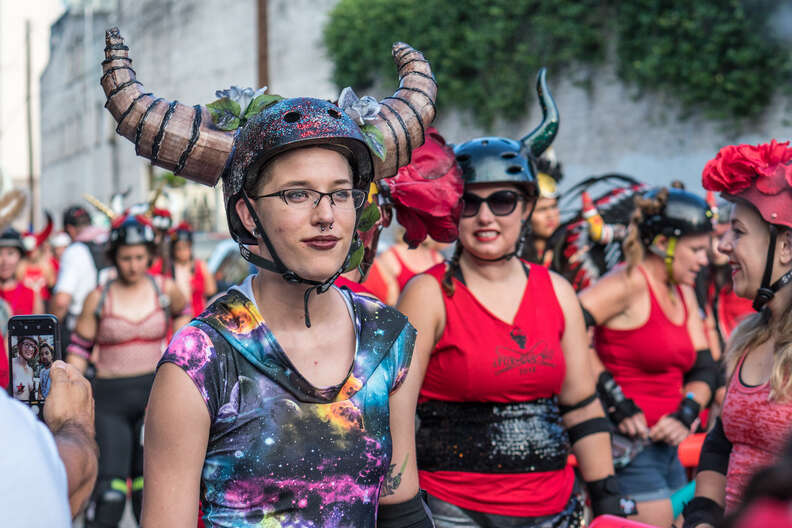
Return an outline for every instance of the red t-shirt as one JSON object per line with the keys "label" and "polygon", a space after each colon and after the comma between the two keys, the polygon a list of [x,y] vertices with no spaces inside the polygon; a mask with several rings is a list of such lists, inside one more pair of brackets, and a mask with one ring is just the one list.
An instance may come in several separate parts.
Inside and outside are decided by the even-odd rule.
{"label": "red t-shirt", "polygon": [[[650,302],[650,312],[647,321],[638,328],[626,330],[611,329],[604,326],[597,326],[594,335],[595,348],[605,368],[610,372],[627,397],[632,399],[644,413],[649,427],[653,426],[662,416],[676,410],[682,398],[684,374],[692,368],[696,359],[696,352],[687,329],[688,311],[680,289],[679,296],[685,309],[683,323],[676,325],[670,321],[658,303],[647,280]],[[639,268],[646,279],[645,272]]]}
{"label": "red t-shirt", "polygon": [[[513,323],[503,321],[488,311],[462,283],[454,279],[455,293],[452,297],[443,296],[446,315],[444,331],[431,356],[420,395],[420,401],[435,400],[458,402],[491,402],[510,403],[550,397],[559,394],[566,372],[565,361],[561,345],[565,324],[564,316],[555,294],[548,270],[540,266],[526,263],[530,271],[523,297]],[[455,471],[419,471],[420,487],[442,500],[470,510],[510,516],[538,516],[559,513],[568,502],[574,481],[574,474],[571,467],[556,471],[519,473],[475,473]],[[445,264],[441,263],[426,271],[440,283],[445,272]]]}
{"label": "red t-shirt", "polygon": [[12,315],[28,315],[33,314],[35,294],[33,290],[27,287],[19,281],[16,286],[8,289],[0,289],[0,297],[6,301],[11,309]]}

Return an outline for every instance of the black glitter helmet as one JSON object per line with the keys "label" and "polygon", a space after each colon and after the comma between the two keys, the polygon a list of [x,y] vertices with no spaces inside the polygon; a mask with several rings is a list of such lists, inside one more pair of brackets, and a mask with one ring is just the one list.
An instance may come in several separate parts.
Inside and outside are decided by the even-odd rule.
{"label": "black glitter helmet", "polygon": [[248,180],[257,178],[259,170],[276,156],[287,151],[303,147],[320,146],[333,149],[345,156],[352,166],[354,177],[354,187],[367,192],[373,177],[373,162],[371,153],[358,125],[339,107],[327,101],[309,98],[293,98],[280,101],[270,106],[252,118],[238,133],[229,165],[223,175],[223,191],[229,227],[233,239],[242,244],[257,244],[256,238],[243,226],[234,205],[241,198]]}
{"label": "black glitter helmet", "polygon": [[12,247],[19,250],[21,254],[25,254],[25,249],[22,237],[20,233],[13,228],[8,228],[1,233],[0,234],[0,247]]}
{"label": "black glitter helmet", "polygon": [[454,150],[458,162],[461,167],[465,184],[486,183],[514,183],[521,187],[529,197],[537,197],[537,183],[533,160],[539,157],[551,144],[558,132],[559,122],[558,108],[549,91],[546,82],[546,69],[542,68],[537,77],[537,93],[543,113],[543,119],[539,126],[518,141],[501,137],[484,137],[471,140],[456,146]]}
{"label": "black glitter helmet", "polygon": [[[656,214],[645,217],[638,225],[641,239],[645,246],[650,247],[658,235],[677,238],[688,235],[709,233],[713,231],[713,213],[705,199],[685,190],[673,188],[669,188],[666,203],[662,210]],[[648,191],[644,194],[644,198],[655,198],[660,191],[660,187]]]}

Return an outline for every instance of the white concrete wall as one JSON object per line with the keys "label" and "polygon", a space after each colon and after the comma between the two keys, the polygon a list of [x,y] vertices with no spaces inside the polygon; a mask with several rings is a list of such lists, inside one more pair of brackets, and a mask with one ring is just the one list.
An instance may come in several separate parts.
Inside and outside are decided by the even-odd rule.
{"label": "white concrete wall", "polygon": [[[37,183],[40,171],[40,137],[39,76],[49,60],[49,49],[48,40],[50,25],[59,17],[63,10],[60,0],[37,0],[33,2],[0,1],[0,174],[2,178],[0,185],[4,191],[12,187],[29,189],[28,145],[25,100],[25,21],[29,19],[31,27],[31,99],[33,126],[33,175]],[[20,219],[18,227],[26,227],[30,217],[26,209]]]}
{"label": "white concrete wall", "polygon": [[[547,77],[561,112],[561,127],[554,147],[566,174],[562,189],[589,175],[615,171],[629,173],[643,180],[662,184],[678,178],[697,189],[702,167],[723,145],[736,142],[762,142],[774,137],[784,141],[792,136],[788,101],[780,98],[765,114],[738,134],[720,123],[696,119],[678,120],[678,108],[667,98],[653,93],[635,101],[632,90],[619,82],[611,66],[597,71],[591,92],[575,86],[567,74],[562,78],[551,70]],[[218,0],[120,0],[120,12],[108,16],[106,25],[118,24],[130,47],[135,69],[147,91],[188,104],[205,103],[214,100],[214,90],[232,85],[255,86],[257,78],[256,51],[256,0],[225,2]],[[53,143],[52,152],[44,152],[43,176],[48,182],[47,201],[60,207],[79,199],[81,192],[92,191],[103,199],[112,191],[108,140],[112,129],[98,82],[103,45],[103,29],[97,21],[92,46],[95,68],[84,75],[63,80],[64,74],[55,71],[80,62],[85,52],[61,42],[54,53],[65,64],[52,64],[42,80],[42,92],[65,84],[60,98],[46,98],[53,106],[44,123],[45,133]],[[331,83],[332,68],[322,44],[322,29],[336,0],[268,0],[270,92],[287,96],[335,97],[339,90]],[[513,122],[499,122],[489,131],[474,125],[470,111],[451,111],[439,116],[435,126],[454,144],[481,135],[495,134],[518,138],[534,127],[541,117],[534,96],[529,102],[530,113]],[[145,162],[135,156],[132,144],[119,137],[120,189],[132,184],[136,201],[144,198],[148,189]],[[75,19],[71,31],[75,37],[85,29],[82,21]],[[533,86],[536,72],[525,72],[526,82]]]}

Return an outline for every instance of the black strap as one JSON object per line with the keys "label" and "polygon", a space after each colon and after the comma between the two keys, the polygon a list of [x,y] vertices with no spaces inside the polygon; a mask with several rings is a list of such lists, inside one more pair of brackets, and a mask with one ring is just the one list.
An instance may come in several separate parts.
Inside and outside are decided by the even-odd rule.
{"label": "black strap", "polygon": [[434,524],[431,513],[426,503],[425,497],[426,495],[425,491],[421,490],[413,498],[403,502],[394,504],[381,504],[378,506],[377,519],[377,528],[434,528]]}
{"label": "black strap", "polygon": [[592,314],[584,307],[582,303],[579,303],[583,314],[585,325],[587,329],[593,327],[597,326],[596,320]]}
{"label": "black strap", "polygon": [[729,460],[732,448],[732,443],[726,438],[722,422],[719,416],[712,430],[708,433],[702,446],[698,465],[697,472],[706,471],[714,471],[724,475],[727,474]]}
{"label": "black strap", "polygon": [[304,294],[304,315],[306,327],[310,328],[311,326],[308,304],[311,292],[315,291],[319,294],[326,292],[346,267],[351,255],[348,254],[343,266],[331,277],[323,282],[316,281],[302,278],[293,271],[288,269],[280,259],[265,231],[259,217],[248,198],[247,193],[243,191],[241,196],[252,218],[261,238],[272,257],[272,262],[250,251],[246,246],[241,243],[239,245],[242,257],[256,266],[271,272],[280,274],[285,281],[292,283],[309,285]]}
{"label": "black strap", "polygon": [[611,373],[607,371],[603,371],[598,378],[597,385],[597,392],[610,419],[617,425],[626,418],[636,415],[642,412],[632,399],[625,397],[620,386],[615,381]]}
{"label": "black strap", "polygon": [[568,433],[571,445],[573,445],[578,441],[585,437],[590,435],[604,432],[610,434],[612,431],[610,422],[607,418],[601,417],[596,417],[584,421],[568,428]]}
{"label": "black strap", "polygon": [[756,311],[761,311],[766,304],[774,298],[775,293],[783,287],[792,282],[792,269],[783,275],[774,283],[770,286],[770,281],[772,277],[773,264],[778,233],[778,229],[776,225],[770,223],[770,239],[769,243],[766,263],[761,285],[755,296],[752,306]]}
{"label": "black strap", "polygon": [[686,505],[683,511],[684,519],[684,523],[683,528],[694,528],[701,524],[709,524],[713,526],[720,525],[724,515],[724,508],[711,499],[706,497],[695,497]]}
{"label": "black strap", "polygon": [[676,411],[669,415],[677,420],[689,429],[698,417],[701,408],[700,404],[693,399],[685,396],[680,403]]}
{"label": "black strap", "polygon": [[574,404],[570,405],[559,405],[559,410],[562,415],[567,414],[567,413],[584,407],[588,405],[599,398],[596,392],[589,396],[585,398]]}

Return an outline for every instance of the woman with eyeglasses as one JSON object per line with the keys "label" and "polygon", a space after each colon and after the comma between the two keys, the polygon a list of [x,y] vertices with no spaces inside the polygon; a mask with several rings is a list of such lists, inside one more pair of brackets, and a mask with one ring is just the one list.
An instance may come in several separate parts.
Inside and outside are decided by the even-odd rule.
{"label": "woman with eyeglasses", "polygon": [[[436,86],[428,63],[418,51],[400,42],[392,50],[401,76],[401,89],[381,103],[370,100],[371,113],[360,106],[341,107],[323,100],[303,97],[284,99],[265,94],[237,94],[246,120],[233,134],[220,131],[206,108],[162,103],[143,92],[126,66],[127,49],[116,28],[107,33],[104,87],[121,133],[137,140],[140,153],[158,152],[155,161],[166,166],[182,164],[181,175],[212,185],[222,176],[229,229],[244,258],[255,265],[258,272],[227,292],[175,336],[158,367],[147,414],[143,525],[195,528],[200,500],[206,528],[280,526],[429,527],[432,521],[419,493],[414,451],[414,413],[420,379],[410,370],[415,331],[403,315],[378,301],[332,286],[339,274],[355,266],[356,234],[371,181],[393,175],[423,141],[423,129],[433,120]],[[142,134],[126,124],[128,114],[143,115],[153,107],[174,113],[167,124],[143,118]],[[380,133],[365,136],[372,126]],[[361,127],[362,114],[370,119]]]}
{"label": "woman with eyeglasses", "polygon": [[558,127],[557,112],[541,71],[539,80],[545,117],[542,124],[520,142],[498,137],[474,139],[454,148],[465,184],[458,243],[451,263],[438,265],[411,280],[397,306],[418,329],[414,368],[426,369],[418,406],[417,455],[421,487],[428,492],[428,502],[438,528],[457,526],[583,526],[583,504],[574,489],[575,475],[567,462],[570,446],[577,457],[596,513],[624,514],[610,456],[609,427],[596,395],[587,353],[587,340],[583,318],[571,284],[541,266],[516,258],[523,244],[537,196],[536,178],[528,156],[538,156],[551,142]]}

